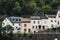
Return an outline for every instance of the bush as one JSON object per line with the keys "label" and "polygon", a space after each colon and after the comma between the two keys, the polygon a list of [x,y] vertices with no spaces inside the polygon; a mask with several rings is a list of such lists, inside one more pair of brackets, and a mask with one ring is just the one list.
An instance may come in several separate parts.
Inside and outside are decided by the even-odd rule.
{"label": "bush", "polygon": [[30,38],[32,37],[32,33],[30,32],[26,34],[28,35],[27,36]]}

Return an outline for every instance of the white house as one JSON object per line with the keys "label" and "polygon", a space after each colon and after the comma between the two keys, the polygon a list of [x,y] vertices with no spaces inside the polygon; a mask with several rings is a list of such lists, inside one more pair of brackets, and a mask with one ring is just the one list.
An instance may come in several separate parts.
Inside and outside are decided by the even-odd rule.
{"label": "white house", "polygon": [[4,26],[9,25],[13,27],[14,29],[13,33],[15,33],[19,31],[20,32],[21,25],[21,21],[22,17],[7,17],[9,18],[5,18],[2,23],[2,27],[6,27]]}
{"label": "white house", "polygon": [[40,25],[41,27],[41,21],[39,16],[32,16],[30,17],[31,21],[31,28],[33,33],[40,31],[39,30],[39,26],[41,29]]}

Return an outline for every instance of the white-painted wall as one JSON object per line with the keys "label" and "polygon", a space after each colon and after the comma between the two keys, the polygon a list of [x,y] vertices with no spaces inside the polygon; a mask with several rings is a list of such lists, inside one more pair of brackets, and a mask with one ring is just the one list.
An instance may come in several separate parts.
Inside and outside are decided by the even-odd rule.
{"label": "white-painted wall", "polygon": [[[38,32],[39,30],[39,25],[41,25],[41,20],[35,20],[31,20],[31,28],[33,33],[35,32],[33,31]],[[34,25],[34,30],[33,28]],[[35,23],[33,22],[35,21]],[[39,23],[37,22],[39,21]],[[36,27],[37,25],[37,29]]]}
{"label": "white-painted wall", "polygon": [[9,20],[6,18],[5,18],[2,23],[2,27],[5,27],[7,25],[13,26],[13,24],[9,21],[11,20]]}

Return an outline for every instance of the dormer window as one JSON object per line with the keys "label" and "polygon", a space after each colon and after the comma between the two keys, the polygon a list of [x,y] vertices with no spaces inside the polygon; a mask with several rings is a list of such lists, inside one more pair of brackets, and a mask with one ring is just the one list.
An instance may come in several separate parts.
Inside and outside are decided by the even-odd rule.
{"label": "dormer window", "polygon": [[12,20],[14,21],[14,17]]}
{"label": "dormer window", "polygon": [[18,21],[18,19],[15,20]]}
{"label": "dormer window", "polygon": [[21,19],[18,20],[21,21]]}

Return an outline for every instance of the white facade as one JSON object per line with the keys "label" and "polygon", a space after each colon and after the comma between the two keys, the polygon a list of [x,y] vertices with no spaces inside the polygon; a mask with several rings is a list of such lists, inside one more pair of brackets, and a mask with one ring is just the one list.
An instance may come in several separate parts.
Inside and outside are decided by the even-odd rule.
{"label": "white facade", "polygon": [[41,20],[31,20],[31,28],[33,33],[36,32],[40,31],[39,30],[39,25],[41,25]]}
{"label": "white facade", "polygon": [[20,23],[16,22],[13,22],[13,23],[7,18],[5,18],[2,23],[2,27],[4,27],[8,25],[12,26],[14,28],[13,33],[16,33],[22,31],[20,30],[21,28],[21,23],[19,22]]}
{"label": "white facade", "polygon": [[13,27],[14,29],[13,33],[15,33],[19,32],[20,34],[21,30],[21,23],[13,23]]}
{"label": "white facade", "polygon": [[[45,30],[51,28],[53,28],[60,27],[60,11],[59,9],[55,18],[54,17],[50,18],[51,17],[43,18],[45,17],[42,18],[38,16],[33,16],[29,18],[24,19],[20,20],[24,22],[21,23],[20,21],[18,22],[13,22],[15,23],[11,22],[8,18],[4,18],[6,19],[2,22],[2,27],[6,26],[7,25],[12,25],[10,26],[14,27],[14,32],[13,30],[14,33],[19,32],[24,33],[24,32],[28,33],[29,31],[29,29],[32,33]],[[26,23],[26,27],[24,26]],[[25,30],[26,28],[26,32]]]}
{"label": "white facade", "polygon": [[5,18],[2,23],[2,27],[6,26],[7,25],[13,26],[13,25],[10,20],[9,20],[6,18]]}

